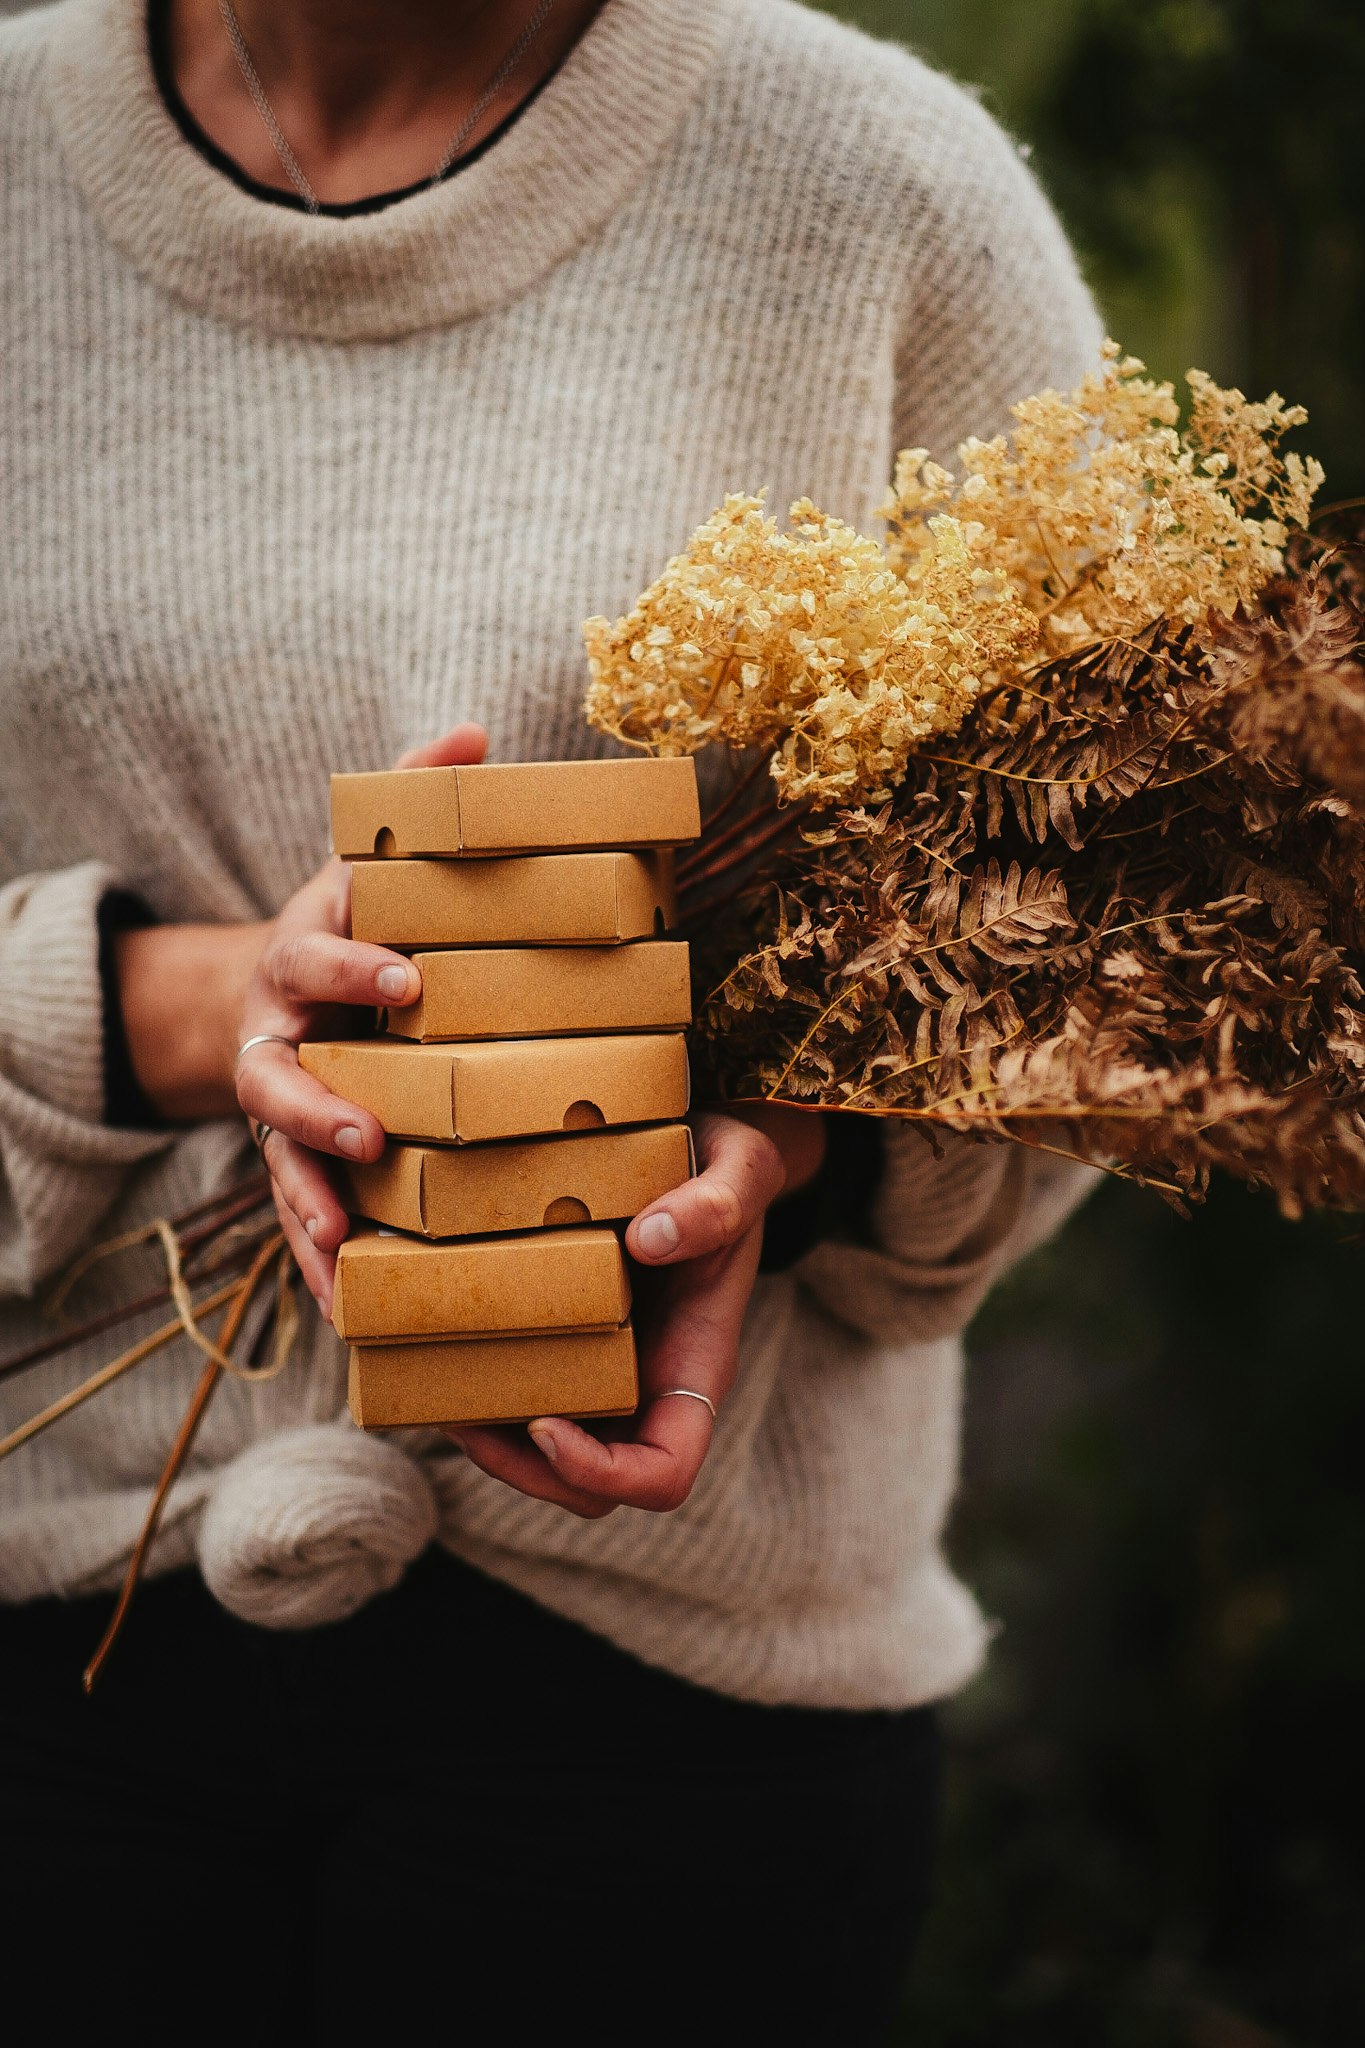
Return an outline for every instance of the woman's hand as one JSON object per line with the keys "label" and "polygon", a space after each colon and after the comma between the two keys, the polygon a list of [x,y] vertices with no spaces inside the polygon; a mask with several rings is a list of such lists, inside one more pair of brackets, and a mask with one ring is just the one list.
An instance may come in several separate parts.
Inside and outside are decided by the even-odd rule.
{"label": "woman's hand", "polygon": [[561,1417],[538,1420],[528,1428],[467,1428],[449,1432],[481,1469],[528,1494],[594,1520],[623,1505],[667,1513],[688,1497],[708,1451],[715,1423],[703,1401],[665,1397],[670,1388],[706,1395],[718,1410],[736,1375],[741,1325],[758,1269],[765,1212],[776,1199],[807,1184],[819,1170],[824,1156],[824,1125],[818,1114],[762,1105],[734,1114],[701,1113],[694,1121],[699,1174],[636,1216],[626,1235],[627,1249],[640,1266],[657,1269],[658,1287],[639,1304],[641,1406],[628,1424],[604,1426],[600,1435]]}
{"label": "woman's hand", "polygon": [[[268,1128],[262,1146],[283,1231],[323,1316],[330,1318],[337,1252],[350,1225],[327,1159],[378,1160],[386,1137],[375,1116],[341,1099],[300,1068],[294,1047],[304,1040],[344,1031],[346,1007],[375,1008],[414,1001],[420,992],[420,973],[410,960],[386,948],[351,941],[349,868],[334,858],[286,904],[267,931],[241,1011],[238,1045],[268,1033],[271,1041],[253,1046],[236,1063],[236,1098],[253,1126]],[[473,764],[483,759],[487,738],[481,727],[463,724],[440,740],[403,756],[399,768]]]}

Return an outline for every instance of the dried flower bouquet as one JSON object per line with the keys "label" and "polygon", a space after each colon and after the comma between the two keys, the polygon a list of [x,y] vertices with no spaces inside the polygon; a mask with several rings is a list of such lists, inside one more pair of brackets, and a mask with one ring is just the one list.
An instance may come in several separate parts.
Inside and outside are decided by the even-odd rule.
{"label": "dried flower bouquet", "polygon": [[956,477],[913,450],[900,458],[882,546],[801,503],[783,533],[754,498],[730,498],[624,620],[588,622],[589,720],[622,741],[664,754],[720,743],[737,751],[731,790],[681,874],[698,975],[696,1054],[702,1082],[722,1098],[761,1097],[1042,1144],[1196,1198],[1216,1165],[1273,1190],[1284,1209],[1365,1203],[1365,609],[1350,547],[1309,541],[1305,528],[1323,471],[1280,446],[1305,415],[1276,397],[1257,405],[1193,372],[1191,413],[1182,431],[1174,392],[1112,346],[1077,392],[1026,399],[1010,438],[964,444]]}

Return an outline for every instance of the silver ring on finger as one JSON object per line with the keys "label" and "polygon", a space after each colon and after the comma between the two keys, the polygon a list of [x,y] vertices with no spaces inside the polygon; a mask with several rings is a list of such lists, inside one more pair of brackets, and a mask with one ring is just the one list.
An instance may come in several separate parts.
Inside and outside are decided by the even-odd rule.
{"label": "silver ring on finger", "polygon": [[234,1072],[239,1066],[244,1056],[255,1047],[267,1043],[278,1043],[288,1046],[298,1054],[298,1042],[284,1035],[269,1033],[259,1033],[247,1039],[238,1050],[234,1065]]}
{"label": "silver ring on finger", "polygon": [[683,1397],[692,1399],[706,1405],[714,1421],[718,1418],[717,1410],[713,1401],[705,1394],[697,1391],[681,1388],[661,1390],[654,1398],[658,1399]]}

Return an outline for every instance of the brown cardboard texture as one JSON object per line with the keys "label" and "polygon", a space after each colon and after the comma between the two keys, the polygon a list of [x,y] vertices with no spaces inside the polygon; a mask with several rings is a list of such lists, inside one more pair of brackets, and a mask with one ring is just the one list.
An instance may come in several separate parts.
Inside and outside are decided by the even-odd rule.
{"label": "brown cardboard texture", "polygon": [[690,1131],[685,1125],[673,1124],[473,1147],[443,1148],[393,1144],[378,1163],[347,1168],[353,1209],[373,1221],[434,1239],[440,1239],[626,1219],[682,1184],[696,1171]]}
{"label": "brown cardboard texture", "polygon": [[543,1332],[619,1326],[629,1313],[630,1293],[623,1249],[612,1229],[599,1227],[439,1244],[376,1230],[348,1237],[337,1257],[332,1321],[339,1335],[357,1342],[413,1337]]}
{"label": "brown cardboard texture", "polygon": [[351,1347],[348,1393],[351,1418],[362,1428],[455,1425],[528,1421],[538,1416],[565,1415],[581,1419],[632,1414],[638,1405],[636,1354],[631,1326],[608,1332]]}
{"label": "brown cardboard texture", "polygon": [[387,1033],[424,1042],[532,1037],[683,1028],[691,1022],[689,950],[685,942],[645,941],[619,947],[474,949],[416,953],[412,956],[422,975],[422,991],[416,1002],[384,1013]]}
{"label": "brown cardboard texture", "polygon": [[460,1144],[650,1122],[676,1122],[687,1113],[689,1082],[685,1040],[680,1035],[648,1034],[554,1039],[534,1039],[454,1045],[412,1045],[396,1039],[306,1043],[300,1047],[300,1064],[340,1097],[369,1110],[391,1136]]}
{"label": "brown cardboard texture", "polygon": [[676,920],[672,854],[612,852],[466,860],[376,860],[356,862],[352,872],[352,936],[357,940],[395,947],[448,946],[611,944],[658,935]]}
{"label": "brown cardboard texture", "polygon": [[486,764],[333,775],[330,785],[334,851],[347,858],[476,855],[676,846],[699,836],[700,817],[694,765],[690,758],[636,759],[560,763]]}

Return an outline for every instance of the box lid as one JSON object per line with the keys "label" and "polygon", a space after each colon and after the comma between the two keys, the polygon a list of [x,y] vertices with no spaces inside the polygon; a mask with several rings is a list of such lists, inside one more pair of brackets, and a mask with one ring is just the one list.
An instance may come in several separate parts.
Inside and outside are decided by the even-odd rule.
{"label": "box lid", "polygon": [[458,1341],[416,1340],[400,1344],[351,1347],[348,1396],[352,1419],[363,1428],[463,1425],[526,1421],[538,1416],[567,1415],[581,1418],[632,1413],[638,1404],[638,1386],[633,1332],[628,1321],[619,1330],[529,1337],[473,1338]]}
{"label": "box lid", "polygon": [[394,947],[616,944],[661,933],[677,918],[672,853],[615,851],[471,859],[358,860],[352,874],[352,935],[358,940]]}
{"label": "box lid", "polygon": [[352,1208],[372,1220],[436,1239],[627,1219],[684,1182],[696,1171],[690,1130],[680,1123],[461,1147],[390,1144],[379,1162],[347,1168]]}
{"label": "box lid", "polygon": [[688,1111],[689,1081],[685,1039],[676,1033],[514,1040],[465,1044],[422,1045],[389,1039],[305,1043],[300,1048],[300,1064],[339,1096],[371,1111],[390,1135],[460,1144],[637,1123],[678,1121]]}
{"label": "box lid", "polygon": [[333,775],[331,782],[333,844],[337,853],[352,858],[472,855],[673,846],[695,839],[701,828],[694,764],[690,758],[454,766]]}
{"label": "box lid", "polygon": [[630,1295],[624,1251],[610,1228],[593,1227],[439,1243],[383,1231],[362,1231],[346,1239],[337,1257],[332,1321],[340,1336],[354,1341],[430,1336],[505,1334],[619,1327],[629,1313]]}
{"label": "box lid", "polygon": [[682,1028],[691,1022],[689,950],[685,942],[643,941],[617,947],[471,948],[413,954],[422,975],[422,991],[415,1003],[386,1011],[384,1022],[388,1034],[424,1041],[534,1037]]}

